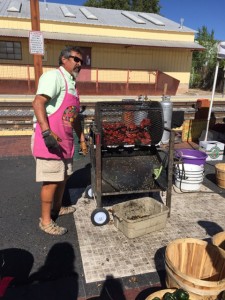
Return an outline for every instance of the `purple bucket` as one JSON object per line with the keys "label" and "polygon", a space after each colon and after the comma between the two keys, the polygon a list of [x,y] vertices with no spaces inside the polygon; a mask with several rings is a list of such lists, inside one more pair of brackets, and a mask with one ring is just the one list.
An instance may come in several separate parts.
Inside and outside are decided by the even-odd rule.
{"label": "purple bucket", "polygon": [[176,156],[177,158],[182,160],[183,163],[188,164],[203,165],[205,164],[206,159],[208,155],[204,152],[198,150],[190,149],[178,149],[180,150],[176,150]]}

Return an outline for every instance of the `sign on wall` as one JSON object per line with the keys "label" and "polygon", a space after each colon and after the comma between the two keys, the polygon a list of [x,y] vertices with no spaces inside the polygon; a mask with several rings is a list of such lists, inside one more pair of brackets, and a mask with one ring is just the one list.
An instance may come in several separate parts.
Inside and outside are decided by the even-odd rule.
{"label": "sign on wall", "polygon": [[45,54],[44,47],[44,40],[43,33],[39,31],[30,31],[29,34],[29,52],[30,54],[39,55],[43,55]]}

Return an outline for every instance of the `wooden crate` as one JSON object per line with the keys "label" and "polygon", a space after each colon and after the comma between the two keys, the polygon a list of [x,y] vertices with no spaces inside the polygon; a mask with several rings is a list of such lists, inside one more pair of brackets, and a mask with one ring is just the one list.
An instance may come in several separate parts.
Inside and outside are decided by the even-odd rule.
{"label": "wooden crate", "polygon": [[206,129],[207,124],[207,120],[206,119],[203,119],[199,120],[185,120],[183,124],[182,137],[182,141],[185,142],[198,141],[198,140],[201,135],[202,131]]}

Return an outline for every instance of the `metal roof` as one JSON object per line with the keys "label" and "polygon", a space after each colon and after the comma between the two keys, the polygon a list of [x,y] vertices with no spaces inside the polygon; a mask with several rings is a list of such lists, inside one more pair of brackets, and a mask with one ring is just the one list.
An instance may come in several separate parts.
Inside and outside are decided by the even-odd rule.
{"label": "metal roof", "polygon": [[[146,46],[168,48],[182,48],[194,50],[203,50],[204,47],[194,42],[173,41],[163,40],[143,39],[118,37],[100,36],[72,34],[67,33],[47,32],[42,31],[45,39],[55,40],[70,41],[75,41],[91,43],[115,44],[131,46]],[[29,38],[29,30],[9,29],[1,29],[0,36],[21,37]]]}
{"label": "metal roof", "polygon": [[[68,23],[92,25],[108,27],[143,29],[147,31],[167,32],[188,33],[194,34],[196,32],[191,29],[157,14],[149,13],[144,13],[109,9],[71,5],[57,3],[39,2],[40,18],[41,21],[51,21]],[[184,41],[171,41],[161,40],[126,38],[103,36],[83,35],[66,33],[48,32],[43,32],[45,38],[55,40],[66,40],[97,43],[118,44],[144,46],[178,48],[196,49],[200,50],[205,48],[194,42]],[[30,19],[30,0],[5,0],[0,2],[0,18],[2,17],[7,18]],[[28,38],[29,35],[27,30],[7,29],[0,29],[0,36],[7,36],[24,37]]]}
{"label": "metal roof", "polygon": [[[195,33],[196,31],[185,26],[181,27],[179,23],[177,23],[158,14],[148,13],[143,14],[139,12],[130,11],[125,13],[132,15],[136,19],[140,19],[144,22],[137,23],[130,18],[126,17],[123,10],[117,10],[101,8],[79,6],[77,5],[70,5],[57,3],[39,2],[40,18],[42,20],[61,22],[93,25],[104,26],[108,26],[128,28],[134,28],[150,30],[171,31],[180,32]],[[0,2],[0,17],[10,17],[30,19],[30,0],[5,0]],[[92,15],[97,18],[89,18],[82,12],[82,8],[89,11],[88,12]],[[61,8],[63,5],[68,12],[68,17],[64,14]],[[14,8],[18,6],[20,3],[22,4],[19,10],[15,9],[11,9],[12,3]],[[150,21],[151,19],[157,21],[155,22]],[[158,24],[163,24],[166,26],[161,26]],[[76,17],[71,18],[72,14]]]}

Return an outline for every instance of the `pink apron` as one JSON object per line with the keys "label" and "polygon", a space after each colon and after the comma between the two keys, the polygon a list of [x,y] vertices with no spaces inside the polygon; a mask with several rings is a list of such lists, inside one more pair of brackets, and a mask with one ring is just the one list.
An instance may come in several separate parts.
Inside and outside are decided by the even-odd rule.
{"label": "pink apron", "polygon": [[80,110],[80,106],[79,97],[68,93],[68,87],[67,82],[64,75],[60,69],[59,69],[65,81],[66,91],[64,98],[61,105],[56,112],[55,112],[48,117],[49,126],[52,131],[60,138],[61,138],[62,142],[59,141],[60,149],[53,149],[49,150],[46,146],[43,138],[41,129],[39,123],[36,124],[34,141],[33,154],[36,157],[50,159],[63,159],[72,158],[74,153],[74,146],[73,131],[72,124],[77,116]]}

